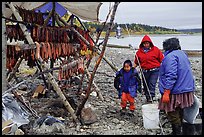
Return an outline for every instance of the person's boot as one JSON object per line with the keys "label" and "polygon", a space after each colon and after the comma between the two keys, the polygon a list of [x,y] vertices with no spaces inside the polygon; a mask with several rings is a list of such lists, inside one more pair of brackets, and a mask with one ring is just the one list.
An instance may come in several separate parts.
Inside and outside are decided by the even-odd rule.
{"label": "person's boot", "polygon": [[177,124],[172,124],[172,131],[173,129],[172,135],[182,135],[182,126]]}
{"label": "person's boot", "polygon": [[184,122],[182,125],[183,131],[183,135],[195,135],[196,129],[195,130],[195,125],[193,124],[189,124],[191,123]]}

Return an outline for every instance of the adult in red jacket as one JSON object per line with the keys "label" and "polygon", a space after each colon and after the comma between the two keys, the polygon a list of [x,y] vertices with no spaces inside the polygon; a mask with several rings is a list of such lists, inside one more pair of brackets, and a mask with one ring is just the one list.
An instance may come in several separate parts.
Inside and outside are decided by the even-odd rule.
{"label": "adult in red jacket", "polygon": [[145,96],[146,96],[147,102],[152,102],[155,96],[155,90],[157,79],[158,81],[159,69],[160,65],[164,57],[164,56],[160,49],[157,48],[159,47],[154,46],[153,42],[152,41],[148,35],[145,35],[142,40],[139,46],[139,50],[136,52],[135,57],[134,63],[135,63],[134,67],[136,67],[139,65],[140,65],[144,76],[142,76],[143,83]]}

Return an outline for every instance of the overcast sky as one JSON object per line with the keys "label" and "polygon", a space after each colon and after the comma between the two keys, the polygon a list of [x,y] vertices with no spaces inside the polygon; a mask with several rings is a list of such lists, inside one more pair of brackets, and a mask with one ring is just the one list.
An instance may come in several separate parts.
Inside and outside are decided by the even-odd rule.
{"label": "overcast sky", "polygon": [[[139,24],[137,23],[153,26],[159,26],[174,29],[181,29],[198,28],[202,28],[202,2],[121,2],[118,7],[116,13],[114,22],[117,23],[134,23]],[[105,21],[107,15],[109,10],[110,2],[103,2],[103,3],[100,9],[99,15],[99,19]],[[111,6],[113,6],[114,2],[111,2]]]}

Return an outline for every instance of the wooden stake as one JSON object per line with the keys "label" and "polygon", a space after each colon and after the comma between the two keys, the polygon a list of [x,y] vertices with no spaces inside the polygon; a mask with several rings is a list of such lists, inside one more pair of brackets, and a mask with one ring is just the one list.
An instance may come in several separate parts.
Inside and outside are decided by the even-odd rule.
{"label": "wooden stake", "polygon": [[[100,92],[99,93],[100,90],[97,85],[96,85],[94,81],[92,82],[98,97],[103,101],[104,101],[104,99]],[[85,72],[87,76],[88,81],[91,77],[91,75],[86,66],[85,68]]]}
{"label": "wooden stake", "polygon": [[110,34],[110,31],[112,27],[115,16],[116,11],[118,6],[120,2],[115,2],[113,10],[111,17],[109,26],[107,31],[106,34],[104,41],[102,50],[100,55],[94,67],[93,72],[91,75],[90,81],[89,82],[87,91],[85,96],[81,103],[78,107],[76,111],[76,114],[77,116],[81,114],[81,110],[83,109],[84,105],[86,102],[90,94],[92,83],[97,69],[100,63],[105,52],[107,41],[108,43],[108,38]]}

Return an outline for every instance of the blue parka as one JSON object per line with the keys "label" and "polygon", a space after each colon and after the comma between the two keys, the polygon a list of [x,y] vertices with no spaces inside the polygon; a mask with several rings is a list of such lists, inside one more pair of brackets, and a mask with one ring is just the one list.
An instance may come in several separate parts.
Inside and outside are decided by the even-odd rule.
{"label": "blue parka", "polygon": [[[138,76],[138,74],[137,70],[132,68],[130,71],[132,71],[132,73],[130,77],[128,89],[130,94],[132,97],[136,97],[137,95],[138,82],[136,76],[137,74]],[[119,70],[121,71],[116,72],[116,76],[120,75],[119,81],[120,85],[120,88],[118,90],[118,94],[119,98],[121,97],[122,93],[124,90],[124,76],[126,76],[122,74],[124,74],[124,69],[123,68]]]}
{"label": "blue parka", "polygon": [[161,94],[163,94],[165,89],[170,89],[172,95],[173,94],[178,94],[188,92],[193,92],[195,89],[195,84],[192,71],[191,68],[190,62],[188,59],[187,55],[184,51],[180,50],[175,50],[171,51],[166,51],[164,54],[165,57],[164,58],[161,64],[159,74],[159,89]]}

